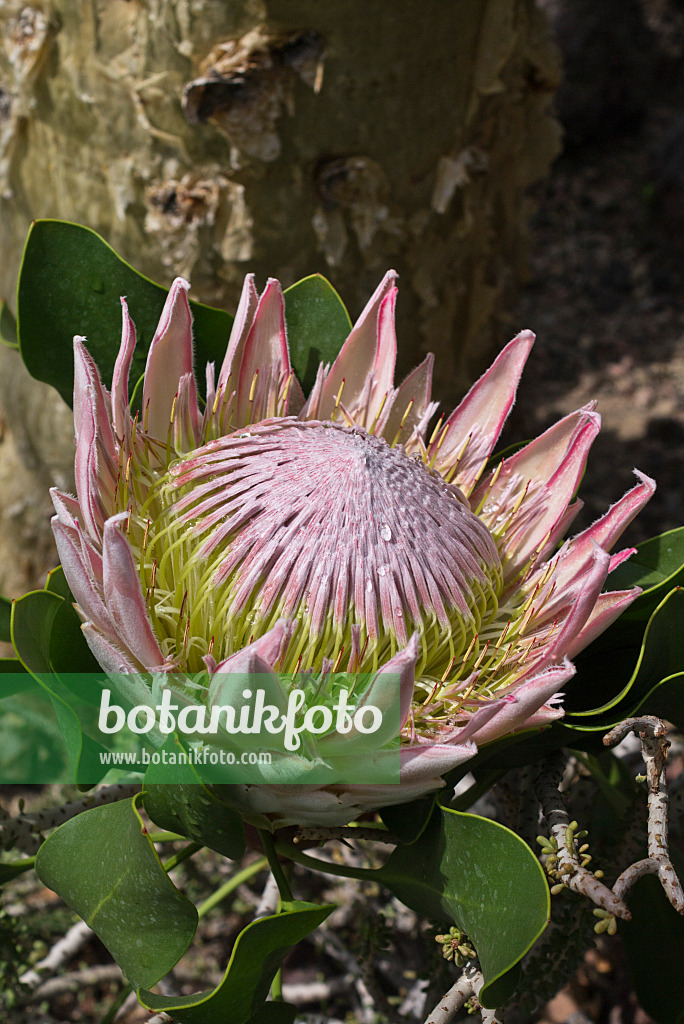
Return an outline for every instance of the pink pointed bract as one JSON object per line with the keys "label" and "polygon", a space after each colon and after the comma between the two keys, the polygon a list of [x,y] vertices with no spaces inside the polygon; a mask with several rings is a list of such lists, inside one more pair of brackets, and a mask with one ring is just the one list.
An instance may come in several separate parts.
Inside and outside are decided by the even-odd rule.
{"label": "pink pointed bract", "polygon": [[[569,541],[563,539],[581,503],[573,499],[601,421],[591,405],[576,411],[492,469],[488,465],[535,337],[524,330],[509,343],[455,411],[432,429],[431,356],[394,388],[396,274],[389,272],[376,290],[332,366],[321,366],[310,396],[304,396],[290,364],[282,289],[271,279],[260,298],[248,275],[221,371],[206,367],[207,407],[198,406],[187,281],[175,280],[148,353],[140,417],[130,417],[128,380],[136,334],[124,299],[121,346],[109,394],[81,338],[75,338],[76,498],[54,491],[54,532],[64,569],[84,619],[84,636],[105,671],[180,676],[205,672],[206,689],[186,699],[225,704],[224,673],[260,671],[275,701],[286,701],[283,679],[341,671],[371,680],[359,702],[399,711],[402,786],[239,786],[232,797],[248,816],[264,815],[273,823],[344,823],[371,809],[412,799],[442,786],[444,773],[474,756],[479,745],[562,717],[561,691],[574,683],[571,658],[610,624],[640,592],[605,590],[607,576],[631,551],[608,552],[654,491],[654,482],[637,471],[638,483],[595,524]],[[319,756],[334,759],[345,745],[329,734],[318,741]],[[345,752],[353,752],[358,737],[349,735]]]}

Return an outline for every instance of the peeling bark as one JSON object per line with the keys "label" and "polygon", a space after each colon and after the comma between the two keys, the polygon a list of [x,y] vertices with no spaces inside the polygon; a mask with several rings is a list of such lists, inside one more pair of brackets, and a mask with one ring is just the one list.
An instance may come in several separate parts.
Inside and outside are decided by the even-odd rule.
{"label": "peeling bark", "polygon": [[[97,229],[133,265],[166,284],[178,273],[191,278],[196,297],[233,308],[244,273],[279,277],[286,285],[316,270],[327,274],[356,315],[384,271],[392,265],[402,275],[399,325],[404,373],[428,351],[435,352],[439,396],[451,401],[469,385],[492,353],[520,326],[506,318],[524,273],[528,186],[546,173],[559,144],[559,131],[549,109],[558,80],[558,58],[535,0],[397,0],[393,4],[352,0],[329,5],[308,0],[152,0],[145,4],[132,0],[35,0],[33,6],[7,0],[0,11],[0,240],[4,255],[0,293],[11,297],[29,220],[47,216],[76,220]],[[11,421],[19,415],[6,386],[2,402]]]}

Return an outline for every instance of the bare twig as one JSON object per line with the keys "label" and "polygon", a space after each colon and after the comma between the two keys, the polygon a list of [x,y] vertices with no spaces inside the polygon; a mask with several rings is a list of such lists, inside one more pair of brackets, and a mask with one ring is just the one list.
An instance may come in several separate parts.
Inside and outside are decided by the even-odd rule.
{"label": "bare twig", "polygon": [[[31,988],[37,988],[41,983],[43,975],[49,972],[54,973],[79,951],[82,947],[94,934],[90,927],[83,921],[78,921],[64,936],[57,941],[46,956],[20,978],[21,983]],[[120,978],[120,971],[117,969]]]}
{"label": "bare twig", "polygon": [[258,904],[255,910],[254,917],[255,920],[275,914],[277,910],[279,895],[279,891],[278,886],[273,874],[269,873],[265,886]]}
{"label": "bare twig", "polygon": [[481,971],[471,962],[465,968],[457,981],[438,1002],[426,1019],[424,1024],[449,1024],[453,1019],[460,1008],[473,996],[478,994],[483,984],[483,977]]}
{"label": "bare twig", "polygon": [[55,828],[86,810],[130,797],[140,791],[140,786],[135,784],[117,784],[104,787],[79,799],[60,806],[20,815],[0,822],[0,849],[17,848],[28,854],[35,854],[42,843],[41,833]]}
{"label": "bare twig", "polygon": [[630,730],[637,735],[641,742],[642,755],[646,768],[646,778],[648,785],[648,857],[633,864],[622,872],[612,888],[619,898],[623,898],[631,886],[641,877],[647,874],[657,875],[671,904],[680,914],[684,914],[684,893],[669,855],[668,838],[668,797],[664,771],[669,745],[666,727],[662,721],[652,716],[626,719],[604,737],[604,745],[611,746],[618,744]]}
{"label": "bare twig", "polygon": [[345,840],[354,839],[371,841],[394,845],[399,845],[399,839],[392,833],[384,829],[377,828],[348,826],[340,827],[318,827],[300,826],[292,842],[296,844],[304,840],[311,840],[324,842],[331,840]]}
{"label": "bare twig", "polygon": [[538,776],[536,785],[538,797],[551,834],[557,845],[557,849],[554,854],[557,859],[556,877],[561,876],[565,886],[585,896],[609,914],[627,920],[632,918],[626,903],[582,865],[574,846],[570,819],[558,789],[564,770],[564,763],[561,757],[556,757],[545,762]]}
{"label": "bare twig", "polygon": [[370,1024],[375,1018],[375,1006],[373,998],[366,985],[361,975],[361,971],[356,957],[349,951],[332,929],[325,929],[324,936],[326,953],[342,964],[348,974],[354,978],[354,989],[358,1004],[356,1014],[365,1024]]}
{"label": "bare twig", "polygon": [[65,992],[80,992],[86,987],[113,981],[123,982],[120,968],[115,964],[107,964],[103,965],[97,965],[75,971],[56,977],[48,979],[41,984],[36,990],[33,998],[48,999]]}

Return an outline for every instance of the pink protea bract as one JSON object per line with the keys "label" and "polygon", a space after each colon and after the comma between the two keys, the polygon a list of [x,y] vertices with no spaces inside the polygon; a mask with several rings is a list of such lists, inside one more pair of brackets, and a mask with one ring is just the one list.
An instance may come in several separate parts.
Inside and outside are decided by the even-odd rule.
{"label": "pink protea bract", "polygon": [[[192,319],[184,279],[174,281],[149,350],[139,418],[129,412],[128,379],[136,334],[124,299],[122,340],[109,394],[81,337],[75,338],[76,499],[54,490],[54,531],[64,570],[83,617],[83,632],[98,662],[110,673],[155,673],[183,692],[182,679],[206,672],[207,687],[187,686],[182,697],[211,705],[226,673],[258,672],[284,699],[286,677],[365,673],[376,705],[399,704],[402,786],[236,786],[236,803],[277,823],[349,821],[366,810],[415,798],[442,785],[441,775],[476,754],[479,744],[562,717],[559,693],[575,673],[570,659],[613,621],[640,591],[603,592],[609,571],[631,552],[607,553],[653,492],[654,483],[645,476],[592,527],[562,542],[581,504],[574,497],[601,420],[590,404],[565,418],[509,458],[490,468],[489,459],[512,404],[535,335],[524,330],[510,342],[450,416],[431,428],[437,406],[431,400],[431,355],[395,389],[395,273],[387,273],[331,366],[322,366],[306,399],[290,365],[282,289],[271,279],[260,298],[248,275],[222,366],[206,370],[206,405],[200,408],[193,370]],[[334,735],[318,739],[318,756],[325,760],[340,754]]]}

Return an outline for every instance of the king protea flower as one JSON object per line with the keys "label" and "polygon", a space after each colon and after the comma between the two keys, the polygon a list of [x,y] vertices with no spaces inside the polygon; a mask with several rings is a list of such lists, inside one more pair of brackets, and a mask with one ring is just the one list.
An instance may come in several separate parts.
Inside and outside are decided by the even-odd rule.
{"label": "king protea flower", "polygon": [[[218,681],[229,673],[258,673],[282,696],[285,677],[314,678],[317,701],[325,701],[324,679],[338,670],[372,679],[362,699],[400,708],[402,786],[235,787],[234,799],[277,822],[350,820],[365,810],[414,798],[443,784],[441,775],[474,755],[480,744],[561,718],[560,691],[574,675],[570,659],[610,624],[640,591],[603,592],[608,573],[632,551],[608,552],[651,495],[655,484],[638,472],[638,484],[592,526],[564,543],[563,538],[582,503],[574,497],[601,420],[590,403],[493,467],[488,464],[535,337],[525,330],[512,340],[452,414],[432,425],[437,407],[431,400],[432,355],[395,388],[395,273],[389,272],[370,300],[332,366],[321,365],[311,394],[306,399],[290,365],[281,286],[271,279],[260,298],[248,275],[222,366],[206,368],[206,404],[199,404],[193,369],[192,321],[184,279],[173,283],[147,358],[140,417],[129,412],[128,380],[136,334],[124,298],[122,340],[109,393],[81,337],[75,337],[76,498],[54,491],[54,534],[67,578],[84,618],[83,632],[97,660],[107,672],[135,674],[135,703],[140,700],[140,673],[159,673],[182,691],[182,679],[205,672],[206,688],[189,683],[182,696],[209,704],[227,701]],[[334,741],[323,737],[318,756],[335,755]]]}

